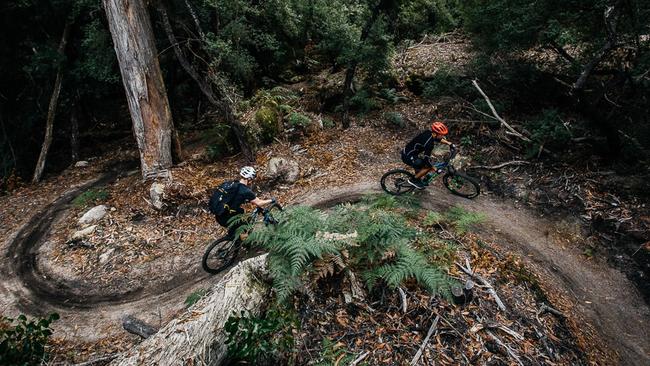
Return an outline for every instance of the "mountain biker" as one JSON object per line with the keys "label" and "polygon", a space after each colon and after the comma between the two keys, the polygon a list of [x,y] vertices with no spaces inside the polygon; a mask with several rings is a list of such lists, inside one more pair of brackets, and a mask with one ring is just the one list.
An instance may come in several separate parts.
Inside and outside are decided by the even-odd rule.
{"label": "mountain biker", "polygon": [[415,172],[415,179],[409,179],[407,182],[417,189],[424,189],[424,183],[420,180],[432,167],[431,158],[431,154],[435,143],[437,142],[449,145],[451,149],[455,149],[455,145],[444,138],[448,133],[448,129],[446,125],[439,121],[434,121],[431,126],[431,130],[423,131],[411,140],[401,151],[401,158],[404,163],[414,168]]}
{"label": "mountain biker", "polygon": [[[217,188],[210,201],[210,207],[211,211],[215,216],[216,221],[223,227],[228,229],[227,235],[232,238],[235,234],[237,228],[244,224],[244,222],[237,223],[229,227],[229,220],[235,216],[244,213],[244,209],[240,206],[245,203],[250,202],[259,207],[275,202],[275,199],[269,199],[265,200],[258,198],[249,186],[256,177],[256,171],[253,167],[245,166],[240,169],[240,179],[223,183]],[[213,209],[213,202],[217,196],[221,198],[217,200],[222,203],[218,209]]]}

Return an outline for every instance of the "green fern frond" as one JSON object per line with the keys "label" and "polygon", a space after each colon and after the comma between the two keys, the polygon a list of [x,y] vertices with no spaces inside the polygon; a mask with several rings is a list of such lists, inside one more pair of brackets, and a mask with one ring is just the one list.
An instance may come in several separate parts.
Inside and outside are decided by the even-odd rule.
{"label": "green fern frond", "polygon": [[470,230],[471,228],[485,220],[485,215],[481,213],[468,211],[463,208],[459,206],[454,206],[448,210],[445,214],[446,219],[452,222],[458,234],[463,234]]}

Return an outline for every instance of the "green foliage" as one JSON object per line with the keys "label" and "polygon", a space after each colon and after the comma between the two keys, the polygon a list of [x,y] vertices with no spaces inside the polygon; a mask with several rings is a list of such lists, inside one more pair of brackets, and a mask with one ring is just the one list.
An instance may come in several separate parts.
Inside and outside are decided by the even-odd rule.
{"label": "green foliage", "polygon": [[406,124],[405,123],[404,119],[401,113],[397,112],[385,112],[383,116],[385,121],[387,122],[389,126],[404,128]]}
{"label": "green foliage", "polygon": [[308,126],[312,123],[311,119],[307,116],[297,112],[292,112],[294,113],[289,114],[288,119],[289,125],[292,127],[297,127],[304,128]]}
{"label": "green foliage", "polygon": [[407,99],[407,98],[398,94],[395,88],[382,88],[379,93],[379,97],[387,101],[391,104],[396,104],[400,102],[408,100]]}
{"label": "green foliage", "polygon": [[228,337],[226,343],[228,347],[228,355],[232,361],[246,361],[252,364],[260,364],[271,363],[275,360],[286,358],[287,354],[294,351],[294,340],[292,331],[300,325],[294,310],[277,307],[272,307],[262,316],[252,316],[243,311],[237,316],[230,316],[224,327]]}
{"label": "green foliage", "polygon": [[322,117],[322,122],[323,128],[330,129],[330,128],[334,128],[336,125],[334,121],[330,118],[326,117]]}
{"label": "green foliage", "polygon": [[45,318],[33,319],[28,321],[25,315],[21,315],[15,320],[10,318],[0,317],[0,364],[5,365],[40,365],[47,360],[46,346],[49,338],[52,334],[50,324],[54,321],[59,319],[59,315],[54,313]]}
{"label": "green foliage", "polygon": [[75,206],[80,207],[84,207],[89,205],[98,203],[107,200],[110,194],[105,190],[101,189],[90,189],[75,198],[72,202]]}
{"label": "green foliage", "polygon": [[280,130],[280,123],[278,114],[276,109],[270,106],[265,105],[260,107],[255,114],[254,120],[257,125],[261,129],[260,136],[261,141],[265,143],[269,143],[273,141],[273,138],[277,136]]}
{"label": "green foliage", "polygon": [[215,161],[223,157],[231,155],[235,153],[237,148],[238,148],[235,136],[230,127],[227,124],[221,123],[216,124],[210,129],[204,132],[203,140],[207,143],[206,148],[206,155],[211,161]]}
{"label": "green foliage", "polygon": [[532,142],[529,146],[529,156],[533,156],[537,154],[541,146],[545,146],[549,148],[558,147],[562,147],[571,140],[571,134],[560,118],[559,112],[555,109],[545,109],[539,115],[527,122],[526,126],[531,135]]}
{"label": "green foliage", "polygon": [[367,89],[361,89],[350,98],[350,108],[356,111],[361,115],[367,114],[371,111],[379,108],[379,103],[375,99],[371,92]]}
{"label": "green foliage", "polygon": [[401,3],[398,16],[396,22],[397,34],[400,39],[416,39],[424,33],[444,32],[449,31],[456,27],[459,19],[457,0],[416,0],[412,1],[405,1]]}
{"label": "green foliage", "polygon": [[320,353],[316,361],[315,366],[333,366],[341,364],[344,365],[350,364],[355,359],[354,355],[349,353],[340,343],[336,343],[327,338],[323,339]]}
{"label": "green foliage", "polygon": [[[245,243],[260,245],[269,251],[268,262],[278,300],[283,303],[296,291],[310,291],[307,279],[322,276],[312,276],[313,273],[323,267],[323,258],[329,258],[341,268],[368,273],[369,283],[375,285],[380,279],[392,286],[412,278],[428,290],[438,293],[445,292],[450,280],[436,268],[427,263],[427,259],[410,247],[417,238],[417,230],[407,223],[404,215],[411,215],[417,218],[416,204],[415,200],[385,195],[373,196],[369,195],[358,205],[345,204],[338,206],[332,213],[327,214],[313,208],[300,206],[288,209],[278,215],[279,224],[255,228],[247,238]],[[322,233],[350,234],[356,232],[350,240],[337,240]],[[333,271],[333,267],[329,266],[327,273]],[[405,271],[405,266],[410,267],[409,271]]]}
{"label": "green foliage", "polygon": [[461,146],[465,147],[469,147],[473,145],[473,142],[471,136],[462,136],[460,142]]}
{"label": "green foliage", "polygon": [[209,292],[205,289],[197,289],[189,295],[187,297],[185,301],[185,304],[187,308],[191,307],[193,305],[197,302],[204,296]]}
{"label": "green foliage", "polygon": [[431,226],[438,225],[443,222],[444,218],[440,213],[433,211],[427,213],[427,215],[422,223],[426,226]]}
{"label": "green foliage", "polygon": [[481,223],[485,220],[485,215],[481,213],[468,211],[463,208],[459,206],[452,206],[444,215],[446,220],[454,226],[455,230],[458,234],[463,234],[470,230],[474,226]]}
{"label": "green foliage", "polygon": [[425,256],[415,250],[405,243],[401,243],[390,248],[396,252],[395,258],[387,263],[375,269],[371,269],[365,273],[366,282],[369,288],[375,286],[380,279],[393,288],[397,287],[407,280],[413,278],[422,286],[430,292],[436,294],[441,294],[446,297],[450,297],[450,290],[453,280],[449,279],[446,274],[430,264]]}
{"label": "green foliage", "polygon": [[474,89],[470,81],[458,74],[458,73],[447,67],[443,67],[436,72],[432,80],[424,83],[424,87],[422,95],[426,98],[431,99],[443,96],[449,96],[454,95],[462,97],[468,97],[474,94]]}

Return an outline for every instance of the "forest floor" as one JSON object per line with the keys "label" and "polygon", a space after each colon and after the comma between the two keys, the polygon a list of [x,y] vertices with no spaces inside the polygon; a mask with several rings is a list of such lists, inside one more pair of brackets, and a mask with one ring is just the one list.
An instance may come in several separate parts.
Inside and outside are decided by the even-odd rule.
{"label": "forest floor", "polygon": [[[0,199],[0,251],[6,259],[0,264],[0,308],[5,315],[59,313],[63,318],[54,324],[56,358],[76,362],[125,349],[140,341],[139,337],[125,333],[121,326],[122,317],[130,314],[159,327],[184,309],[186,297],[217,282],[220,276],[207,276],[200,267],[200,258],[208,241],[223,234],[205,208],[210,190],[224,180],[234,178],[244,159],[238,156],[211,163],[202,158],[204,145],[192,146],[185,154],[198,157],[173,167],[163,210],[154,210],[148,201],[150,183],[143,182],[137,170],[137,155],[130,141],[118,144],[113,154],[92,159],[88,168],[70,168],[40,184],[26,186]],[[492,268],[481,268],[495,281],[504,280],[495,286],[506,302],[518,302],[523,294],[510,291],[503,267],[512,252],[535,276],[550,304],[564,313],[570,340],[595,364],[647,364],[650,314],[639,288],[647,297],[643,271],[630,256],[598,255],[612,253],[600,243],[615,240],[623,229],[641,236],[650,226],[647,203],[633,194],[614,195],[598,177],[610,178],[610,173],[582,167],[538,163],[487,171],[482,177],[485,194],[473,201],[456,198],[437,185],[421,195],[426,206],[440,211],[455,204],[487,215],[477,234],[498,256]],[[314,202],[377,189],[379,177],[388,169],[401,166],[398,151],[420,128],[424,128],[429,116],[457,108],[447,102],[428,103],[411,96],[409,101],[386,108],[402,113],[409,122],[405,128],[387,127],[379,111],[356,119],[349,130],[323,129],[292,140],[282,140],[258,150],[256,166],[260,167],[260,183],[256,188],[261,197],[273,196],[286,205]],[[480,144],[482,130],[469,131],[464,125],[452,123],[452,142],[472,132],[477,142],[462,149],[476,163],[482,155],[481,163],[490,164],[512,159],[512,151],[501,143]],[[267,163],[271,157],[286,157],[299,162],[301,177],[294,184],[271,184],[265,176]],[[76,221],[93,205],[102,203],[110,210],[85,240],[72,242],[69,236],[81,227]],[[631,267],[637,287],[615,268]],[[637,255],[650,256],[650,245],[642,243]],[[432,53],[421,45],[412,52]],[[593,230],[593,221],[600,221],[601,231]],[[72,202],[82,194],[88,199]]]}

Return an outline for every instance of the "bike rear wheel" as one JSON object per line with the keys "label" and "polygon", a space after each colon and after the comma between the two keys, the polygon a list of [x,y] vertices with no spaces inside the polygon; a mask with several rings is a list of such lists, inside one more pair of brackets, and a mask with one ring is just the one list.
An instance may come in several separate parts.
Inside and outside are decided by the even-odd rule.
{"label": "bike rear wheel", "polygon": [[446,187],[454,194],[463,197],[471,199],[477,197],[480,193],[480,186],[477,180],[463,173],[459,172],[449,173],[443,176],[443,182]]}
{"label": "bike rear wheel", "polygon": [[223,237],[212,242],[208,247],[203,255],[202,264],[203,269],[207,272],[213,274],[219,273],[233,262],[237,255],[239,247],[239,243],[235,240],[231,240],[227,237]]}
{"label": "bike rear wheel", "polygon": [[413,191],[415,187],[408,183],[408,179],[415,179],[413,174],[405,170],[400,169],[397,169],[386,172],[382,177],[380,181],[381,186],[383,190],[389,194],[394,195],[399,195]]}

